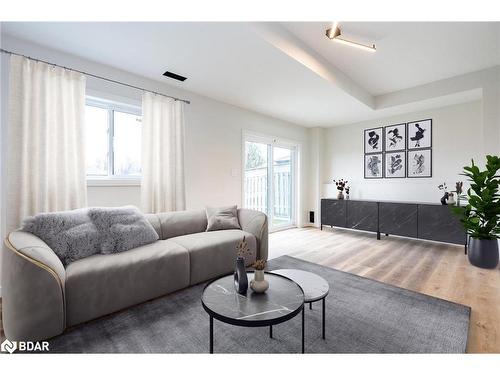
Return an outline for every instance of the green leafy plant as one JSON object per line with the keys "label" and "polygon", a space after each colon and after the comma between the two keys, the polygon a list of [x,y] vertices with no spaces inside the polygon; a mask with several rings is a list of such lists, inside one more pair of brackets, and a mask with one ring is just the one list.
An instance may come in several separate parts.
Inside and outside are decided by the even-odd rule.
{"label": "green leafy plant", "polygon": [[500,158],[497,156],[487,155],[486,170],[482,171],[475,165],[472,159],[472,166],[465,166],[462,175],[466,176],[471,183],[470,187],[467,191],[468,202],[465,206],[452,208],[455,213],[459,215],[464,226],[467,232],[471,237],[479,239],[493,239],[500,238],[500,195],[498,191],[500,183],[500,176],[498,172],[500,168]]}

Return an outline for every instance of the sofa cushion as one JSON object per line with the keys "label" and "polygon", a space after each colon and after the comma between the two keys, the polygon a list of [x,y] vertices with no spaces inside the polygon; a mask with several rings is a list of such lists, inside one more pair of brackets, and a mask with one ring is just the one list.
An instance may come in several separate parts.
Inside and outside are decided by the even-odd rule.
{"label": "sofa cushion", "polygon": [[245,237],[252,254],[246,258],[246,264],[248,265],[254,262],[255,258],[257,242],[255,236],[247,232],[240,230],[233,229],[229,230],[196,233],[188,235],[171,238],[169,241],[175,242],[185,248],[189,252],[190,262],[190,284],[193,285],[234,271],[238,243]]}
{"label": "sofa cushion", "polygon": [[207,220],[205,210],[190,210],[188,211],[177,211],[161,213],[157,214],[160,221],[161,236],[160,238],[164,240],[170,238],[194,233],[203,232],[206,230],[207,224]]}
{"label": "sofa cushion", "polygon": [[237,206],[236,205],[232,206],[215,208],[213,207],[206,207],[207,225],[206,231],[212,231],[232,229],[241,229],[238,219],[237,212]]}
{"label": "sofa cushion", "polygon": [[121,253],[102,255],[96,255],[73,262],[66,268],[66,317],[68,326],[77,324],[174,291],[188,286],[190,279],[189,252],[174,242],[162,240]]}

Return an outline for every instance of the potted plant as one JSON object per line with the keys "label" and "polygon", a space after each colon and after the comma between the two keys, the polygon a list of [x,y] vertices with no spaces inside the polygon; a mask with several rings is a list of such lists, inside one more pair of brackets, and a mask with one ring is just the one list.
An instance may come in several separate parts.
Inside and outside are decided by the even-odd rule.
{"label": "potted plant", "polygon": [[250,286],[253,291],[257,293],[262,293],[266,291],[269,287],[269,283],[264,277],[265,274],[264,271],[266,264],[266,260],[256,260],[252,266],[255,270],[254,275],[254,279],[250,281]]}
{"label": "potted plant", "polygon": [[475,165],[472,159],[472,166],[465,166],[463,175],[467,177],[471,184],[467,192],[468,203],[462,207],[454,207],[453,211],[461,216],[461,221],[470,237],[469,240],[468,257],[471,264],[483,268],[495,268],[498,264],[499,259],[498,240],[500,236],[500,226],[499,222],[500,212],[500,196],[499,192],[500,176],[498,172],[500,168],[500,158],[496,156],[487,155],[486,170],[482,171]]}

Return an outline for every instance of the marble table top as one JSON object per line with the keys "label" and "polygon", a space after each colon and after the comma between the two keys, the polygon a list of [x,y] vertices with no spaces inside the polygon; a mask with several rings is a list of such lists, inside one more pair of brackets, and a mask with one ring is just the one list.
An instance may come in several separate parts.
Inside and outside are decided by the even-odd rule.
{"label": "marble table top", "polygon": [[[275,324],[289,320],[300,312],[304,303],[304,293],[297,283],[285,277],[271,273],[265,272],[265,278],[269,283],[269,289],[264,293],[254,293],[249,286],[247,294],[240,294],[236,292],[234,284],[234,275],[229,275],[218,279],[208,284],[205,288],[202,297],[202,303],[204,308],[212,317],[230,324],[245,326],[263,326]],[[253,272],[247,272],[249,283],[253,278]]]}
{"label": "marble table top", "polygon": [[271,272],[277,274],[290,278],[300,285],[303,290],[305,297],[305,303],[317,301],[327,296],[329,292],[329,285],[327,281],[323,278],[313,273],[306,271],[295,269],[278,269]]}

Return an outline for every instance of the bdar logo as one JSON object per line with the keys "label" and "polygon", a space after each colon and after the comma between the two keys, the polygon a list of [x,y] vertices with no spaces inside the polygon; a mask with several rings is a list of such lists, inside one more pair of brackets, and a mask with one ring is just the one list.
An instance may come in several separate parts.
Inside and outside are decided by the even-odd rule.
{"label": "bdar logo", "polygon": [[2,352],[8,352],[12,354],[16,349],[17,348],[17,344],[15,341],[11,342],[11,341],[7,339],[2,343],[0,348]]}

